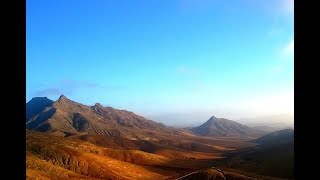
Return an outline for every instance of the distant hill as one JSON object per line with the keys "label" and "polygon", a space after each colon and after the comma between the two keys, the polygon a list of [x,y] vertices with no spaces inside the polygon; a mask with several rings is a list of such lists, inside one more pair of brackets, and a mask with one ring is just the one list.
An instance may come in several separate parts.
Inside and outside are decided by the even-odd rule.
{"label": "distant hill", "polygon": [[294,130],[292,129],[283,129],[285,130],[281,130],[270,133],[255,140],[255,142],[262,144],[283,144],[292,142],[294,139]]}
{"label": "distant hill", "polygon": [[36,98],[32,98],[26,105],[26,121],[27,121],[31,118],[37,114],[38,114],[43,111],[46,107],[49,107],[55,102],[45,97],[34,97]]}
{"label": "distant hill", "polygon": [[281,130],[281,128],[279,129],[280,128],[276,128],[268,126],[263,125],[260,125],[256,126],[250,126],[248,127],[252,127],[252,128],[257,130],[269,132],[269,133],[274,131]]}
{"label": "distant hill", "polygon": [[232,152],[228,152],[224,155],[228,157],[220,162],[216,161],[217,165],[227,168],[235,169],[239,170],[268,176],[293,179],[294,175],[294,138],[293,133],[295,132],[291,129],[286,129],[277,131],[270,133],[253,141],[260,144],[251,148],[248,148]]}
{"label": "distant hill", "polygon": [[254,129],[244,125],[238,123],[234,121],[222,118],[217,118],[213,115],[210,119],[203,124],[197,127],[191,129],[193,133],[204,136],[221,137],[226,136],[224,137],[237,136],[248,136],[257,137],[262,135],[266,133],[265,132]]}
{"label": "distant hill", "polygon": [[[42,108],[38,108],[30,113],[28,113],[26,127],[29,129],[45,132],[55,133],[57,135],[66,136],[74,134],[90,134],[114,136],[121,136],[133,139],[140,139],[139,134],[142,136],[141,130],[149,130],[167,133],[174,133],[174,130],[162,124],[152,121],[128,111],[115,109],[111,107],[104,107],[98,103],[93,106],[87,106],[73,101],[62,95],[58,100],[54,102],[47,99],[39,99],[47,103],[39,103]],[[27,110],[30,105],[34,104],[35,100],[32,100],[27,103]],[[50,107],[50,102],[53,102]],[[39,98],[33,98],[37,100]]]}

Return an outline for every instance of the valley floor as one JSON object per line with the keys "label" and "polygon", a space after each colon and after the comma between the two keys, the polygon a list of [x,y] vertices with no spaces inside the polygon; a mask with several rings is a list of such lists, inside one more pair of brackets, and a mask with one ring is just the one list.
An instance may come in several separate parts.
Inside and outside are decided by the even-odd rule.
{"label": "valley floor", "polygon": [[[194,172],[194,176],[189,176],[181,179],[187,179],[201,177],[206,173],[210,176],[215,173],[216,169],[212,170],[212,166],[220,166],[218,162],[222,162],[224,158],[222,154],[235,150],[232,148],[238,148],[251,147],[254,146],[245,140],[201,138],[197,140],[198,144],[190,143],[193,137],[186,138],[186,141],[176,142],[168,142],[164,145],[158,142],[146,141],[141,142],[133,141],[129,148],[129,141],[121,145],[121,141],[127,141],[119,137],[115,139],[98,136],[80,136],[60,137],[45,133],[27,130],[26,135],[26,153],[27,179],[128,179],[177,179],[187,174]],[[238,177],[235,179],[251,179],[248,177],[261,177],[258,179],[273,179],[271,178],[260,178],[268,176],[259,176],[237,171],[232,171],[230,169],[222,169],[230,177]],[[208,152],[201,144],[205,144],[212,147],[212,153]],[[203,175],[198,175],[200,171]],[[213,140],[215,145],[211,144]]]}

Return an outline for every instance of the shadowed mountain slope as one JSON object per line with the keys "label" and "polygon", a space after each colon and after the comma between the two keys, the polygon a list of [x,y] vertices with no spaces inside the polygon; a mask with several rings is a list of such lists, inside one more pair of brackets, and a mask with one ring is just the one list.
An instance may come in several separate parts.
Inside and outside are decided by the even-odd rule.
{"label": "shadowed mountain slope", "polygon": [[259,143],[259,145],[252,147],[239,150],[233,152],[229,152],[225,153],[226,159],[216,161],[217,165],[226,168],[236,169],[241,170],[246,172],[250,172],[263,175],[275,177],[293,179],[294,177],[294,138],[292,129],[286,129],[284,130],[276,131],[268,134],[253,141]]}
{"label": "shadowed mountain slope", "polygon": [[30,120],[29,119],[43,111],[46,107],[49,107],[55,102],[45,97],[33,97],[26,105],[26,121]]}
{"label": "shadowed mountain slope", "polygon": [[294,138],[294,130],[292,129],[283,129],[285,130],[281,130],[273,132],[270,133],[255,140],[255,142],[262,144],[283,144],[293,142]]}

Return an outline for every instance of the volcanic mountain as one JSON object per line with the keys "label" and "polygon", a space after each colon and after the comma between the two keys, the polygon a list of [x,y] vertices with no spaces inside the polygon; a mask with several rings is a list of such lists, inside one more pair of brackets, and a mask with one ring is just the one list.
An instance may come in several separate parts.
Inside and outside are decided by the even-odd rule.
{"label": "volcanic mountain", "polygon": [[27,121],[26,125],[27,129],[35,130],[39,131],[52,133],[63,136],[89,134],[115,136],[120,136],[132,139],[137,139],[142,138],[142,130],[147,130],[165,133],[173,133],[174,130],[162,124],[152,121],[128,111],[115,109],[111,107],[104,107],[98,103],[93,106],[87,106],[73,101],[62,95],[61,95],[59,99],[51,104],[51,106],[47,98],[36,98],[36,102],[31,103],[34,99],[27,103],[27,108],[33,109],[30,105],[38,107],[37,104],[42,107],[35,110],[27,116]]}
{"label": "volcanic mountain", "polygon": [[210,119],[203,124],[197,127],[191,129],[191,131],[198,135],[216,137],[221,137],[228,136],[226,137],[237,136],[247,136],[258,137],[264,134],[264,132],[260,131],[238,123],[234,121],[223,118],[218,118],[214,116],[213,115]]}
{"label": "volcanic mountain", "polygon": [[54,101],[51,100],[45,97],[34,97],[36,98],[32,98],[26,105],[26,121],[27,121],[32,117],[37,114],[38,114],[43,111],[46,107],[48,107],[52,105]]}

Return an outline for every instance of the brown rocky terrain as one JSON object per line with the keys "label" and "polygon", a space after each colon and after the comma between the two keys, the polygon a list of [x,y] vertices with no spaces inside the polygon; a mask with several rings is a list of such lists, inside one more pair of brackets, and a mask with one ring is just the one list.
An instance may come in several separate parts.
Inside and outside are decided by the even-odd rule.
{"label": "brown rocky terrain", "polygon": [[165,133],[178,133],[173,129],[165,126],[125,110],[119,110],[109,107],[104,107],[97,103],[93,106],[87,106],[73,101],[62,95],[59,99],[50,106],[46,108],[39,113],[34,115],[28,119],[26,125],[27,129],[31,129],[43,132],[53,133],[57,135],[66,136],[84,134],[89,134],[113,136],[119,136],[134,139],[140,139],[147,138],[139,132],[141,129]]}
{"label": "brown rocky terrain", "polygon": [[[145,118],[129,111],[115,109],[111,107],[105,107],[98,103],[92,106],[84,105],[73,101],[62,95],[57,101],[52,101],[46,98],[35,98],[27,103],[26,136],[26,151],[27,179],[155,179],[176,179],[193,172],[197,172],[185,178],[206,179],[215,179],[219,178],[238,179],[257,177],[263,178],[268,176],[286,177],[271,168],[277,166],[273,163],[279,164],[284,163],[290,165],[294,163],[278,157],[286,157],[281,154],[291,152],[292,146],[281,147],[281,151],[264,148],[263,142],[278,137],[284,133],[275,133],[260,137],[264,132],[258,131],[230,120],[212,117],[205,123],[197,128],[189,129],[172,128]],[[257,166],[256,162],[260,163],[266,159],[278,159],[280,161],[265,163],[261,166]],[[217,166],[223,170],[212,169],[212,166]],[[266,167],[268,171],[261,171]],[[261,168],[255,170],[255,166]]]}

